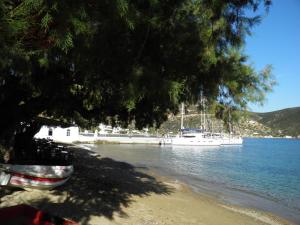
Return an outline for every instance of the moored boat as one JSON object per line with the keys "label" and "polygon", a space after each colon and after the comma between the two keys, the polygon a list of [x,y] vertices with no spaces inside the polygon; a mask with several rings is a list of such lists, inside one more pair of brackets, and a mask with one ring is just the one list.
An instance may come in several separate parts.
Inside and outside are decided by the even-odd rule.
{"label": "moored boat", "polygon": [[182,134],[175,137],[171,139],[171,144],[173,145],[192,146],[220,146],[221,144],[221,140],[215,139],[211,137],[199,129],[184,129],[180,132],[182,132]]}
{"label": "moored boat", "polygon": [[171,140],[171,145],[176,146],[219,146],[221,145],[221,141],[210,136],[208,132],[207,134],[204,129],[184,128],[183,124],[184,110],[184,105],[182,102],[181,113],[181,123],[180,134],[175,137],[174,136]]}
{"label": "moored boat", "polygon": [[219,140],[221,143],[221,145],[242,145],[243,143],[243,138],[239,136],[235,135],[230,135],[232,134],[226,135],[219,133],[212,133],[211,136],[215,139]]}
{"label": "moored boat", "polygon": [[230,137],[230,136],[228,137],[224,137],[221,139],[222,143],[222,145],[242,145],[243,143],[243,139],[240,137],[235,137],[237,136]]}
{"label": "moored boat", "polygon": [[0,164],[1,173],[0,176],[0,185],[14,186],[19,187],[25,189],[52,189],[65,183],[70,177],[73,172],[73,165],[62,166],[38,165],[24,165],[4,164]]}

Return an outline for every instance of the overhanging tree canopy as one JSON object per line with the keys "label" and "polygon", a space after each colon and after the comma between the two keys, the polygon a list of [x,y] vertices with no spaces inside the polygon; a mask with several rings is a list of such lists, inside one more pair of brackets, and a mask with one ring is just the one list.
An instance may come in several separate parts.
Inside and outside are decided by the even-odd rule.
{"label": "overhanging tree canopy", "polygon": [[135,120],[136,126],[158,125],[167,118],[168,113],[176,113],[180,102],[196,102],[200,92],[209,100],[221,104],[229,104],[239,108],[246,107],[247,101],[259,101],[272,85],[269,68],[259,73],[247,64],[247,59],[239,49],[244,43],[244,36],[250,32],[250,28],[259,22],[260,16],[246,16],[251,11],[255,12],[260,5],[269,6],[270,0],[246,0],[242,1],[232,0],[180,0],[168,1],[146,0],[116,0],[108,1],[80,0],[0,0],[0,132],[0,144],[2,149],[8,150],[13,148],[16,135],[23,133],[36,121],[36,117],[40,115],[68,122],[75,122],[80,125],[85,125],[110,120],[125,123]]}

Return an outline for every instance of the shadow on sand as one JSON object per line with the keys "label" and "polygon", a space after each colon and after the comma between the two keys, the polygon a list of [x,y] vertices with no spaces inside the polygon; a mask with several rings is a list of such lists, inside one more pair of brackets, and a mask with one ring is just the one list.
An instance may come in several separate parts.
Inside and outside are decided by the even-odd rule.
{"label": "shadow on sand", "polygon": [[158,181],[153,177],[138,170],[130,164],[113,160],[109,158],[103,158],[92,156],[85,150],[79,149],[74,149],[74,173],[68,182],[62,186],[45,194],[45,191],[39,195],[35,195],[31,198],[27,198],[26,203],[44,210],[59,216],[71,219],[84,225],[88,224],[92,216],[103,216],[113,221],[114,212],[124,217],[127,216],[123,209],[129,206],[132,201],[132,196],[138,196],[143,197],[153,193],[165,195],[172,193],[172,189],[161,182]]}

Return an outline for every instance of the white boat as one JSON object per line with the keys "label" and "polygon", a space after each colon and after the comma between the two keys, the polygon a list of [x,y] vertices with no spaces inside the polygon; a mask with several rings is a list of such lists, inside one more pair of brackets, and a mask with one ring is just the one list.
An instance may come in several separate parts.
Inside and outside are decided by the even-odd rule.
{"label": "white boat", "polygon": [[231,135],[226,135],[219,133],[212,133],[213,138],[220,140],[222,146],[223,145],[242,145],[243,143],[243,138],[239,136]]}
{"label": "white boat", "polygon": [[225,136],[221,139],[222,145],[242,145],[243,143],[243,139],[240,137],[233,136],[225,137]]}
{"label": "white boat", "polygon": [[171,143],[172,145],[181,146],[220,146],[222,143],[220,139],[216,139],[211,137],[207,134],[202,131],[203,130],[195,129],[183,129],[182,132],[182,134],[175,137],[171,139]]}
{"label": "white boat", "polygon": [[228,113],[229,121],[228,120],[229,124],[229,134],[225,135],[222,135],[220,136],[222,140],[222,145],[241,145],[243,144],[243,140],[242,137],[238,136],[233,134],[233,129],[231,117],[231,112],[229,109]]}
{"label": "white boat", "polygon": [[37,165],[24,165],[4,164],[0,164],[0,171],[1,169],[0,178],[0,185],[16,186],[25,189],[52,189],[65,183],[70,177],[74,170],[73,165],[61,166]]}
{"label": "white boat", "polygon": [[203,132],[205,131],[201,129],[192,129],[188,128],[184,129],[183,125],[184,105],[182,102],[181,117],[181,130],[180,135],[176,135],[178,136],[172,138],[171,141],[171,145],[176,146],[219,146],[221,145],[221,141],[212,137],[207,133]]}

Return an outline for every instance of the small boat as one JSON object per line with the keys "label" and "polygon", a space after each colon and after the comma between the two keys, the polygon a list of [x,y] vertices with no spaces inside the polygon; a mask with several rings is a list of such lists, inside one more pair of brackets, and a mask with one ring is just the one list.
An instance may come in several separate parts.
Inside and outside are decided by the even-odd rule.
{"label": "small boat", "polygon": [[0,209],[0,217],[1,225],[21,225],[19,224],[26,225],[71,225],[80,225],[70,220],[64,219],[60,217],[54,216],[50,214],[30,206],[28,205],[22,204],[20,205],[19,205],[3,208]]}
{"label": "small boat", "polygon": [[0,164],[0,185],[3,185],[19,187],[25,189],[52,189],[65,183],[70,177],[74,170],[73,165],[61,166],[37,165],[24,165],[4,164]]}

